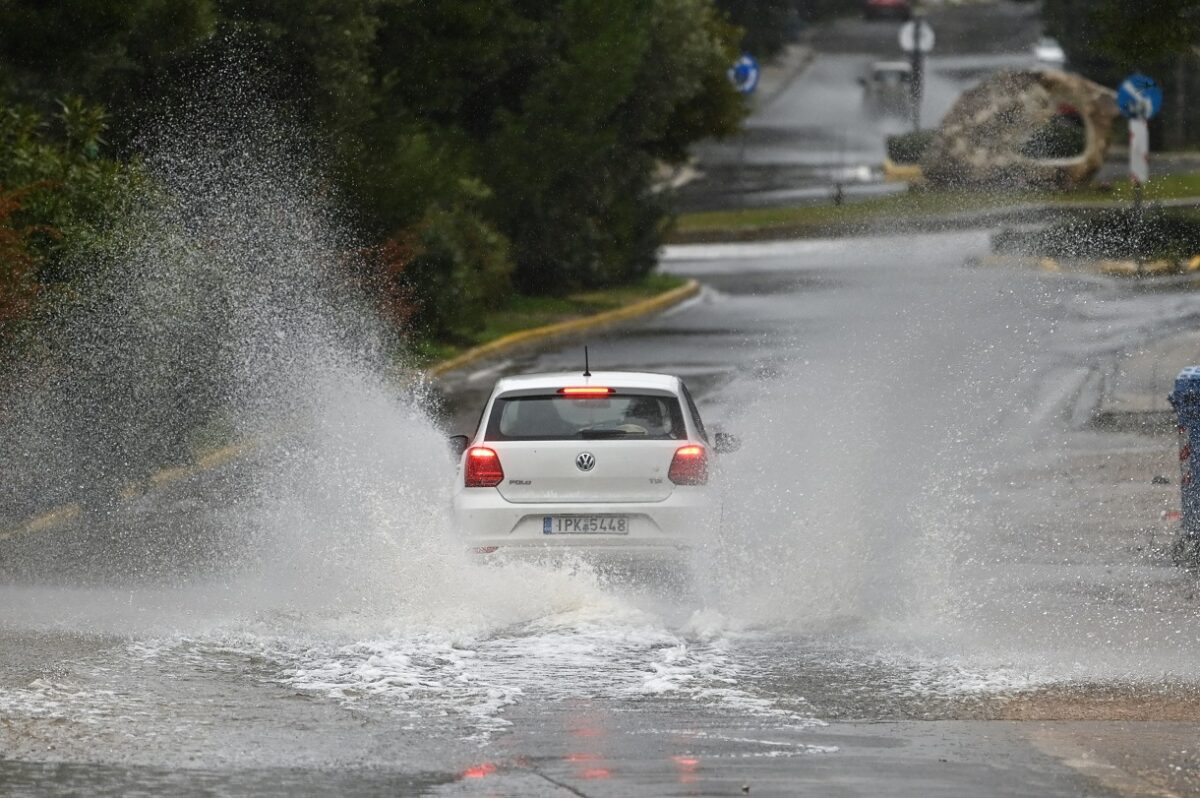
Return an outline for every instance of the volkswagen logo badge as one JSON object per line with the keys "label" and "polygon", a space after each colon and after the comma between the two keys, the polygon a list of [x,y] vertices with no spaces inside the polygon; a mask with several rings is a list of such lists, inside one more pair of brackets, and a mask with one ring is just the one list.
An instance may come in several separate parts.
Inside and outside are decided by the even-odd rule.
{"label": "volkswagen logo badge", "polygon": [[576,466],[582,471],[589,471],[593,469],[596,463],[595,456],[589,452],[582,452],[576,457],[575,462]]}

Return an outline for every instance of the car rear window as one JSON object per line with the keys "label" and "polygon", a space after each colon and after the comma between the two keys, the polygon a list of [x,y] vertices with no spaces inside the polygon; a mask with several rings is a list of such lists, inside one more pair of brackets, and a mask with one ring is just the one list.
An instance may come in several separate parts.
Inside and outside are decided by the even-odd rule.
{"label": "car rear window", "polygon": [[489,418],[485,438],[493,441],[516,440],[650,439],[657,440],[686,439],[687,433],[678,399],[666,396],[630,394],[621,394],[603,398],[567,398],[556,395],[502,397],[496,400]]}

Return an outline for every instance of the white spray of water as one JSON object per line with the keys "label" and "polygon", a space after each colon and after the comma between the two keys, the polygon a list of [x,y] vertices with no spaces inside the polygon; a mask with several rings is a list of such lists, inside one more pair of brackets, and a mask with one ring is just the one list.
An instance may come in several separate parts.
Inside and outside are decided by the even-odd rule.
{"label": "white spray of water", "polygon": [[[296,167],[310,155],[286,125],[236,108],[199,126],[192,117],[166,122],[148,159],[146,192],[85,287],[94,299],[88,316],[68,316],[61,356],[83,370],[73,377],[89,403],[87,427],[48,442],[37,464],[45,478],[61,467],[116,488],[130,480],[123,468],[156,467],[155,452],[175,452],[190,431],[170,428],[160,447],[139,446],[164,425],[213,427],[249,444],[247,454],[181,491],[194,511],[181,514],[155,490],[140,499],[101,503],[93,523],[115,528],[115,545],[96,551],[99,586],[5,586],[0,617],[8,633],[109,635],[125,640],[124,653],[76,663],[72,680],[43,679],[0,694],[0,708],[33,718],[78,717],[101,727],[126,710],[158,723],[178,673],[244,673],[247,680],[337,702],[383,708],[416,724],[447,714],[458,736],[473,739],[503,727],[502,710],[529,692],[639,697],[677,693],[734,711],[771,711],[768,703],[740,690],[724,644],[703,630],[682,629],[609,586],[588,568],[554,569],[525,564],[488,567],[470,561],[448,518],[453,468],[442,432],[427,411],[420,374],[404,365],[399,346],[346,276],[355,270],[358,246],[332,208],[319,173]],[[34,409],[54,405],[41,394],[30,405],[26,429],[37,428]],[[58,424],[74,410],[68,400],[45,417]],[[172,417],[150,415],[163,402],[182,408]]]}
{"label": "white spray of water", "polygon": [[[1007,683],[1014,689],[1041,681],[1192,678],[1199,644],[1185,576],[1165,562],[1149,565],[1132,547],[1145,535],[1139,528],[1118,535],[1121,522],[1077,463],[1095,433],[1070,426],[1081,371],[1100,360],[1110,340],[1137,333],[1151,304],[1135,296],[1108,309],[1114,319],[1095,324],[1095,285],[1022,273],[963,270],[965,257],[987,251],[983,233],[951,233],[905,238],[905,259],[878,256],[885,239],[767,244],[720,252],[726,262],[713,266],[705,248],[670,251],[679,271],[737,280],[739,285],[782,285],[788,272],[806,276],[799,290],[825,292],[803,300],[786,293],[755,298],[754,310],[777,335],[762,350],[768,359],[710,400],[730,408],[727,426],[746,440],[741,452],[721,460],[725,477],[725,550],[710,567],[714,602],[742,624],[841,640],[852,650],[884,652],[900,661],[924,660],[935,670],[966,668],[954,677],[965,685]],[[741,294],[723,300],[737,316]],[[1178,302],[1167,297],[1157,303],[1173,309]]]}

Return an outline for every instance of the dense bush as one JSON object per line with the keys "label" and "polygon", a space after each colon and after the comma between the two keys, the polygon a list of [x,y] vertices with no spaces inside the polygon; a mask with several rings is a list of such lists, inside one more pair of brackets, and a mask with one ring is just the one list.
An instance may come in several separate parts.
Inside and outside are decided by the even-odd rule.
{"label": "dense bush", "polygon": [[921,130],[888,136],[886,140],[887,157],[896,164],[914,164],[919,163],[936,135],[936,130]]}
{"label": "dense bush", "polygon": [[459,204],[451,208],[431,207],[416,230],[415,243],[403,280],[409,295],[415,297],[414,328],[440,339],[467,342],[470,334],[482,328],[486,312],[501,306],[511,293],[512,264],[508,256],[508,242],[467,205]]}
{"label": "dense bush", "polygon": [[1076,115],[1057,115],[1048,122],[1036,130],[1020,147],[1020,152],[1027,157],[1042,160],[1075,158],[1084,154],[1086,147],[1086,133],[1082,120]]}
{"label": "dense bush", "polygon": [[36,284],[33,273],[34,259],[30,251],[29,239],[32,229],[14,222],[14,217],[21,209],[21,191],[0,191],[0,335],[9,327],[26,317],[36,292]]}
{"label": "dense bush", "polygon": [[77,265],[86,261],[89,250],[99,245],[112,219],[120,213],[135,172],[104,155],[105,116],[102,110],[75,98],[60,103],[55,114],[45,115],[30,109],[0,102],[0,319],[17,320],[29,310],[30,300],[39,285],[70,280]]}

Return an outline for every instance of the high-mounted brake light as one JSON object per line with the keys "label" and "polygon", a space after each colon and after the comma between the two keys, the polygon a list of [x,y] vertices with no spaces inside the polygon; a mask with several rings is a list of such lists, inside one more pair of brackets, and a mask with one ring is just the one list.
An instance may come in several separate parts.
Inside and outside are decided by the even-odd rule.
{"label": "high-mounted brake light", "polygon": [[696,445],[687,445],[677,449],[673,458],[668,474],[670,481],[677,485],[703,485],[707,483],[708,478],[706,449],[702,446]]}
{"label": "high-mounted brake light", "polygon": [[500,484],[504,478],[504,473],[497,453],[491,448],[476,446],[467,450],[465,461],[464,481],[465,487],[494,487]]}
{"label": "high-mounted brake light", "polygon": [[558,393],[566,397],[581,398],[589,398],[606,397],[614,393],[614,389],[609,387],[581,386],[579,387],[566,387],[558,389]]}

